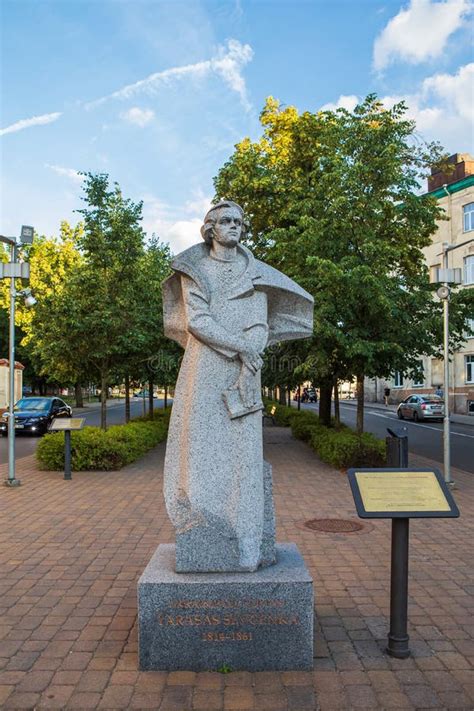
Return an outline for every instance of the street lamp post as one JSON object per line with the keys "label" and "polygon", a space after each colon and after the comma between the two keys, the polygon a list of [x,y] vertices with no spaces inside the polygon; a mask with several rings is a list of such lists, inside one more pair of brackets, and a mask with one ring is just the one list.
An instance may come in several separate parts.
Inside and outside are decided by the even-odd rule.
{"label": "street lamp post", "polygon": [[[10,280],[10,307],[9,330],[9,403],[8,436],[8,478],[5,483],[10,486],[18,486],[22,483],[15,477],[15,427],[14,420],[15,366],[15,299],[16,295],[15,288],[15,281],[13,277]],[[13,265],[16,261],[16,244],[11,244],[11,262]]]}
{"label": "street lamp post", "polygon": [[[15,476],[15,424],[14,420],[15,388],[15,299],[17,295],[15,287],[15,278],[29,278],[29,264],[16,262],[18,244],[32,244],[34,229],[29,226],[22,226],[20,241],[13,237],[7,237],[0,235],[0,241],[10,246],[10,263],[0,265],[0,278],[10,278],[9,329],[9,398],[8,421],[8,477],[4,483],[10,487],[20,486],[21,482]],[[28,305],[34,305],[35,301],[30,291],[26,289],[26,293],[20,292],[29,300]]]}
{"label": "street lamp post", "polygon": [[449,302],[451,290],[449,284],[459,284],[462,282],[460,269],[448,269],[448,253],[465,245],[474,242],[473,238],[457,245],[449,245],[446,241],[443,245],[442,257],[443,259],[443,268],[438,271],[438,280],[444,284],[437,291],[437,295],[443,302],[443,342],[444,374],[444,405],[443,438],[444,477],[447,484],[453,487],[454,483],[451,476],[450,437],[449,374]]}

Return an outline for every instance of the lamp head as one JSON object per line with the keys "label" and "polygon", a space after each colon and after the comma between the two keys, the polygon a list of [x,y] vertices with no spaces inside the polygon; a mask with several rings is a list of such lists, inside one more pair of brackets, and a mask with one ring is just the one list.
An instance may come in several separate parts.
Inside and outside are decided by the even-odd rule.
{"label": "lamp head", "polygon": [[21,293],[23,295],[24,299],[25,307],[30,308],[36,305],[37,301],[35,297],[34,297],[30,288],[26,288],[28,289],[24,289]]}

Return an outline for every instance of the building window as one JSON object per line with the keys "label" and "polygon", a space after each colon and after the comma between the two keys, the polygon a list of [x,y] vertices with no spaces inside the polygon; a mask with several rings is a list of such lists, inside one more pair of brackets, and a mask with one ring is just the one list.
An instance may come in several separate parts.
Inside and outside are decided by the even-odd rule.
{"label": "building window", "polygon": [[472,202],[463,206],[463,224],[464,232],[466,232],[474,230],[474,202]]}
{"label": "building window", "polygon": [[466,338],[474,338],[474,318],[470,319],[468,319],[467,322]]}
{"label": "building window", "polygon": [[464,284],[474,284],[474,256],[469,256],[464,259]]}
{"label": "building window", "polygon": [[394,376],[394,387],[398,388],[403,386],[403,375],[401,371],[395,371]]}
{"label": "building window", "polygon": [[420,362],[419,371],[417,375],[415,377],[413,381],[413,386],[416,387],[423,387],[424,385],[424,369],[423,364],[424,363]]}
{"label": "building window", "polygon": [[465,355],[465,365],[466,383],[474,383],[474,355]]}

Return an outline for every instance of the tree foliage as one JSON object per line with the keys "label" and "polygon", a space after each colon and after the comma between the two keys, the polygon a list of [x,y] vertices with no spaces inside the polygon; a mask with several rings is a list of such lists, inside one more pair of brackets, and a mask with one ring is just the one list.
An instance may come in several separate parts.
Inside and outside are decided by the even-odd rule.
{"label": "tree foliage", "polygon": [[261,115],[263,134],[259,141],[242,140],[215,179],[216,198],[229,198],[241,203],[250,219],[249,244],[256,254],[291,276],[315,297],[315,334],[299,372],[309,374],[327,391],[334,378],[388,377],[393,370],[416,372],[421,356],[435,353],[439,345],[440,310],[433,297],[422,250],[429,245],[442,211],[434,197],[420,194],[421,179],[430,166],[443,160],[441,148],[435,144],[424,145],[416,138],[414,122],[406,119],[406,107],[402,102],[387,110],[373,94],[351,112],[346,110],[298,113],[294,107],[282,107],[273,97],[268,99]]}
{"label": "tree foliage", "polygon": [[[160,243],[155,236],[147,243],[141,226],[142,204],[125,199],[117,183],[110,185],[108,175],[87,173],[84,180],[84,208],[79,211],[84,220],[72,229],[66,222],[62,222],[59,238],[36,237],[31,247],[24,248],[24,258],[29,260],[31,267],[30,285],[38,302],[33,309],[27,309],[19,299],[17,305],[17,334],[22,338],[22,358],[32,363],[38,375],[62,385],[100,383],[102,399],[102,428],[106,426],[106,399],[108,386],[113,382],[153,380],[158,383],[169,384],[174,381],[176,368],[167,363],[166,372],[159,372],[160,354],[170,351],[169,341],[164,340],[161,295],[161,282],[169,273],[171,257],[169,247]],[[0,286],[0,335],[7,343],[8,307],[7,283]],[[0,254],[3,260],[9,259],[4,250]]]}

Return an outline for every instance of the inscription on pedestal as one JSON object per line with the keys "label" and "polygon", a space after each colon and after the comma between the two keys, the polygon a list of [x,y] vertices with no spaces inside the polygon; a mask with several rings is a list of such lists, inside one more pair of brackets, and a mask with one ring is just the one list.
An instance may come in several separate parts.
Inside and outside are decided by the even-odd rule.
{"label": "inscription on pedestal", "polygon": [[[246,608],[261,610],[268,609],[274,610],[285,607],[285,600],[278,600],[245,599],[241,600],[172,600],[169,608],[175,608],[189,610],[190,614],[175,614],[169,611],[157,613],[156,618],[159,625],[163,626],[199,628],[200,640],[206,642],[220,642],[231,641],[244,642],[254,640],[254,629],[262,626],[283,625],[298,625],[300,621],[299,616],[294,614],[284,614],[285,611],[268,613],[262,612],[240,612]],[[195,614],[196,610],[203,610],[217,611],[219,613]],[[216,627],[233,628],[230,630],[216,631]]]}
{"label": "inscription on pedestal", "polygon": [[278,545],[278,561],[275,566],[249,574],[175,574],[173,564],[173,546],[160,546],[139,582],[139,608],[140,662],[142,669],[162,669],[215,670],[225,664],[235,670],[312,669],[313,603],[312,582],[294,544]]}

